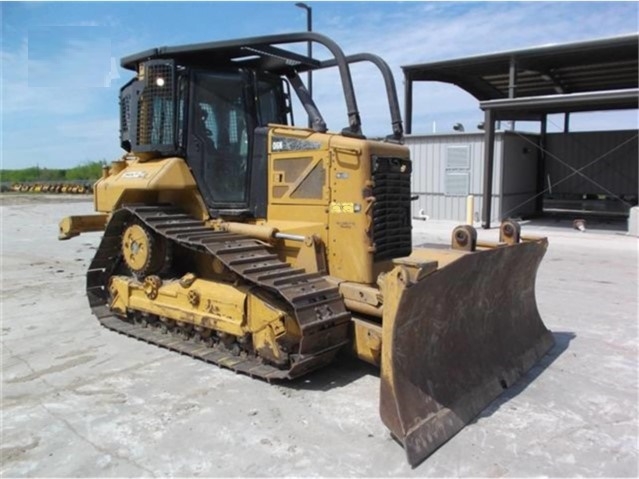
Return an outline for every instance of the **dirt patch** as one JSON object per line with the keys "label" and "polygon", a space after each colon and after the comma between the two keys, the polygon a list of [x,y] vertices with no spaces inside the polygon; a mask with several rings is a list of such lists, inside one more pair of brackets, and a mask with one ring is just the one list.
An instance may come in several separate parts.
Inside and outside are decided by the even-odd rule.
{"label": "dirt patch", "polygon": [[14,461],[19,460],[23,456],[30,450],[35,449],[39,445],[40,441],[39,437],[35,437],[29,444],[23,446],[19,446],[7,447],[0,448],[0,457],[3,464]]}
{"label": "dirt patch", "polygon": [[46,375],[63,371],[94,360],[97,357],[93,355],[86,355],[65,362],[61,364],[52,366],[48,368],[39,371],[35,371],[30,374],[4,381],[8,384],[22,383],[34,380]]}

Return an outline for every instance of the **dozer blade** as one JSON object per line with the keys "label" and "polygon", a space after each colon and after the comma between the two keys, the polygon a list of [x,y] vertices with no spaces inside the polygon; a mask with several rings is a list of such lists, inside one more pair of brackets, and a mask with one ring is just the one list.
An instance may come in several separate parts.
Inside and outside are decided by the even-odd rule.
{"label": "dozer blade", "polygon": [[[555,344],[552,337],[541,320],[535,301],[535,280],[538,267],[547,247],[547,240],[540,240],[469,253],[460,253],[459,258],[417,280],[406,267],[398,266],[389,273],[385,288],[382,348],[380,413],[384,423],[404,446],[409,462],[413,467],[417,465],[453,436],[522,375]],[[434,260],[440,254],[433,250]]]}

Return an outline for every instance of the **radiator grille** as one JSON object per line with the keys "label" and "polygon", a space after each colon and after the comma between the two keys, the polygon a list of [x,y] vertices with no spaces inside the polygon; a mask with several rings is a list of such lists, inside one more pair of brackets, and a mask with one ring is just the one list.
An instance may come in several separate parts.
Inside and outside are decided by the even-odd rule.
{"label": "radiator grille", "polygon": [[131,96],[130,92],[122,94],[120,98],[120,128],[121,134],[126,136],[128,140],[130,125]]}
{"label": "radiator grille", "polygon": [[127,151],[131,151],[132,141],[132,132],[132,128],[131,109],[132,97],[130,88],[124,88],[120,94],[120,143],[122,148]]}
{"label": "radiator grille", "polygon": [[372,237],[375,247],[374,260],[378,261],[411,255],[412,246],[411,221],[411,161],[406,159],[391,157],[380,157],[372,156],[372,170],[373,182],[372,195],[375,199],[372,212]]}
{"label": "radiator grille", "polygon": [[173,70],[171,62],[165,64],[154,62],[146,62],[146,84],[138,102],[137,121],[137,145],[170,145],[174,143],[173,127],[174,123],[173,118]]}

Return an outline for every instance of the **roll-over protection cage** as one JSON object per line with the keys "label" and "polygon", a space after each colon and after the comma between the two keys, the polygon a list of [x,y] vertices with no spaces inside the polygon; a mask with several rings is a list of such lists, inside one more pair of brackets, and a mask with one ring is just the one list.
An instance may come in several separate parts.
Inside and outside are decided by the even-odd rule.
{"label": "roll-over protection cage", "polygon": [[[148,123],[157,120],[158,115],[149,118],[149,108],[160,111],[159,117],[170,116],[179,111],[178,104],[180,95],[178,74],[181,67],[218,68],[245,68],[286,77],[292,86],[310,119],[313,130],[323,132],[327,130],[326,123],[301,79],[299,74],[307,71],[338,67],[348,116],[348,126],[342,130],[342,135],[363,138],[360,118],[350,72],[349,64],[366,61],[373,63],[380,71],[384,80],[389,106],[392,128],[392,133],[385,138],[390,141],[401,142],[403,138],[403,129],[394,79],[388,64],[378,56],[366,53],[346,56],[338,45],[326,36],[313,32],[302,32],[178,46],[153,48],[121,59],[121,67],[138,72],[138,78],[134,78],[121,89],[120,100],[120,131],[122,148],[139,152],[151,151],[168,155],[180,150],[180,134],[176,121],[169,122],[161,128],[153,128],[153,138]],[[322,61],[275,46],[314,41],[327,48],[334,55],[332,59]]]}

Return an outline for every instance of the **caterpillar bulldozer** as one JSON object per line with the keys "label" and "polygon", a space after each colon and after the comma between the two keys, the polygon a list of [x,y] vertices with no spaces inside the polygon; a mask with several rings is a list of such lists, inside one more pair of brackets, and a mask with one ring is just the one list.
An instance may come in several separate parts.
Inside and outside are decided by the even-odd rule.
{"label": "caterpillar bulldozer", "polygon": [[[304,32],[154,49],[122,58],[122,66],[136,74],[120,91],[120,140],[126,154],[106,168],[93,190],[95,214],[63,218],[58,238],[67,239],[84,232],[104,231],[87,274],[86,287],[90,307],[102,325],[119,333],[267,381],[296,379],[332,362],[340,350],[349,350],[362,359],[380,367],[380,416],[394,438],[404,446],[410,465],[416,466],[468,423],[547,352],[554,342],[538,313],[534,293],[536,272],[548,245],[545,238],[524,238],[516,221],[502,222],[499,243],[480,242],[473,227],[465,224],[452,230],[450,247],[413,248],[411,227],[411,162],[408,148],[402,144],[403,132],[393,75],[383,59],[368,53],[347,56],[335,42],[319,33]],[[384,81],[391,120],[391,133],[381,140],[364,137],[349,67],[358,61],[375,64]],[[347,126],[340,131],[329,131],[319,109],[299,76],[305,72],[336,67],[347,112]],[[323,46],[332,56],[326,61],[293,52],[288,46],[309,41]],[[293,126],[292,93],[304,107],[310,127]]]}

